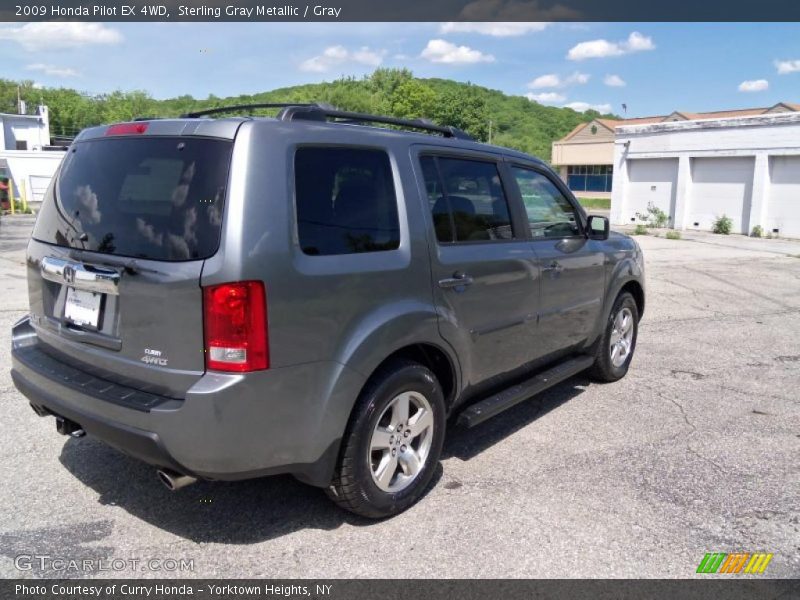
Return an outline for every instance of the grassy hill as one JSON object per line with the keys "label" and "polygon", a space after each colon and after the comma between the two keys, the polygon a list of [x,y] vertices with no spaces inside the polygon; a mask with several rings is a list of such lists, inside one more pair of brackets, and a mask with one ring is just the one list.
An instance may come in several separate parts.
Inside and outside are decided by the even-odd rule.
{"label": "grassy hill", "polygon": [[[593,111],[579,113],[571,109],[544,106],[520,96],[512,96],[476,85],[449,80],[415,78],[409,70],[379,69],[365,78],[344,78],[335,81],[287,87],[250,95],[196,99],[188,95],[158,101],[142,91],[109,93],[97,96],[89,96],[69,88],[39,88],[28,82],[18,82],[0,79],[0,112],[13,112],[16,105],[17,89],[30,108],[43,101],[50,109],[52,135],[73,136],[83,128],[92,125],[128,120],[140,116],[161,117],[176,116],[190,111],[227,105],[270,102],[326,102],[342,109],[383,114],[409,118],[424,117],[436,122],[461,127],[478,139],[495,143],[527,152],[549,160],[552,141],[561,138],[578,124],[599,115]],[[254,111],[254,114],[273,114],[269,111]]]}

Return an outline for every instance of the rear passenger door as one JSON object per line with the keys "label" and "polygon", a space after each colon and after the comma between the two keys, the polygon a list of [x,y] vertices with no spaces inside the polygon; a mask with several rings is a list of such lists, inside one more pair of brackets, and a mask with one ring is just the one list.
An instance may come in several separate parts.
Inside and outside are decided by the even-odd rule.
{"label": "rear passenger door", "polygon": [[600,241],[586,239],[582,215],[576,202],[555,175],[540,167],[511,163],[509,169],[515,185],[514,194],[518,194],[524,207],[532,240],[531,244],[541,270],[541,302],[537,345],[545,355],[566,350],[584,342],[591,333],[602,309],[605,280],[605,255]]}
{"label": "rear passenger door", "polygon": [[429,225],[434,298],[440,315],[439,323],[440,333],[458,352],[466,386],[473,385],[497,375],[521,367],[535,356],[534,340],[539,289],[538,272],[531,246],[524,229],[525,221],[520,204],[514,206],[508,194],[509,177],[501,156],[474,153],[450,154],[433,150],[420,150],[414,162],[419,171]]}

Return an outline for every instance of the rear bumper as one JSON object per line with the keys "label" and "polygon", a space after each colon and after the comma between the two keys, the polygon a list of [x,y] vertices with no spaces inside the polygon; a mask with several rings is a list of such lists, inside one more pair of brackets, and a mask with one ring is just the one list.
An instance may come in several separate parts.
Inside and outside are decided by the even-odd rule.
{"label": "rear bumper", "polygon": [[[187,392],[183,399],[157,397],[99,379],[90,373],[58,361],[38,339],[27,318],[14,325],[12,340],[12,378],[15,385],[39,413],[60,416],[75,422],[90,435],[146,463],[207,479],[236,480],[288,472],[313,485],[326,486],[330,482],[341,438],[353,403],[364,382],[362,376],[338,363],[313,363],[246,374],[205,373]],[[119,397],[134,397],[147,397],[147,405],[132,406],[119,401]]]}
{"label": "rear bumper", "polygon": [[46,387],[34,383],[34,379],[15,363],[11,374],[14,384],[21,393],[28,398],[37,413],[43,416],[48,414],[58,417],[64,417],[78,424],[90,435],[140,460],[158,467],[165,467],[189,474],[189,469],[177,463],[163,446],[158,434],[140,429],[82,412],[60,401],[56,395]]}

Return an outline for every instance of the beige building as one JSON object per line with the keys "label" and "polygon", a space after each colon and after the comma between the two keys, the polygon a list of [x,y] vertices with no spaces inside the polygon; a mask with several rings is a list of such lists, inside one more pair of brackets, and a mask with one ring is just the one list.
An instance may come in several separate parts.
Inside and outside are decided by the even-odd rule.
{"label": "beige building", "polygon": [[800,112],[800,104],[782,103],[768,107],[700,113],[676,111],[667,115],[619,120],[600,118],[579,125],[565,137],[553,143],[551,164],[577,196],[611,198],[613,174],[615,127],[631,126],[670,122],[741,117],[790,112]]}

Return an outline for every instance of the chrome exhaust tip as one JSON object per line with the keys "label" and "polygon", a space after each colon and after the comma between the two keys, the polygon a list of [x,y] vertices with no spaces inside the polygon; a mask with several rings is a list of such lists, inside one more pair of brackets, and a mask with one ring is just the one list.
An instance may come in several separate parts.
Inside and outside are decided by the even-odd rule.
{"label": "chrome exhaust tip", "polygon": [[192,484],[198,480],[193,477],[166,469],[158,469],[157,474],[160,481],[171,491],[175,491]]}

